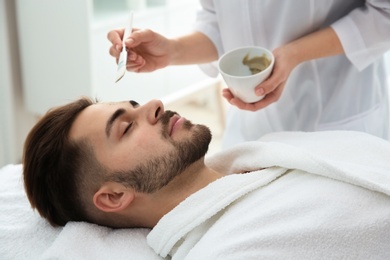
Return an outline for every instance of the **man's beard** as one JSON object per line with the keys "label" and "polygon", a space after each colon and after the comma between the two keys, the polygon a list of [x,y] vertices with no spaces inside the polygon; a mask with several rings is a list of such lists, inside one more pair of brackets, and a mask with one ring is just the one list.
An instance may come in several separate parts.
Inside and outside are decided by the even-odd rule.
{"label": "man's beard", "polygon": [[[146,158],[146,162],[129,171],[123,171],[114,173],[109,175],[109,180],[119,182],[127,186],[134,188],[137,192],[150,193],[157,191],[169,183],[173,179],[185,170],[192,164],[206,155],[211,139],[211,133],[209,128],[203,125],[195,125],[188,121],[184,121],[183,128],[192,132],[191,137],[185,140],[176,141],[170,140],[174,147],[174,150],[166,154],[155,157],[151,154],[151,159]],[[160,120],[163,126],[161,134],[163,139],[167,140],[170,138],[168,126],[171,117],[177,113],[168,110],[161,116]]]}

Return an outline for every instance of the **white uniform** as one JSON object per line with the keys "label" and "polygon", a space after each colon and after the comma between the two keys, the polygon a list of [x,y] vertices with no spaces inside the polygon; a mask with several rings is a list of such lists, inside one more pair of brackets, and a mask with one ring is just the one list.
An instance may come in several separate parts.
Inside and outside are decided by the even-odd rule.
{"label": "white uniform", "polygon": [[[227,124],[223,143],[225,148],[240,142],[257,139],[267,133],[278,131],[315,131],[341,129],[363,131],[386,139],[390,138],[389,121],[388,89],[383,55],[390,47],[390,0],[326,0],[296,0],[292,1],[278,0],[201,0],[202,9],[198,13],[195,28],[205,34],[214,42],[220,56],[227,51],[239,47],[250,45],[262,46],[272,50],[286,43],[327,26],[332,26],[339,37],[346,54],[306,62],[301,64],[293,70],[289,77],[283,93],[279,101],[270,105],[264,109],[254,112],[240,110],[236,107],[230,108],[227,119]],[[203,65],[202,67],[210,76],[217,76],[216,66]]]}

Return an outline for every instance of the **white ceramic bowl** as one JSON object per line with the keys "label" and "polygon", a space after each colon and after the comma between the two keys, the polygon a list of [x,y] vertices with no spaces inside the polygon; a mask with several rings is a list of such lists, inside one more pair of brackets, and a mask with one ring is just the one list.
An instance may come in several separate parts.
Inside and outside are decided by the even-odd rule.
{"label": "white ceramic bowl", "polygon": [[[235,97],[236,97],[247,103],[252,103],[261,100],[264,96],[257,96],[254,91],[255,87],[268,78],[272,71],[274,64],[274,57],[271,51],[262,47],[248,46],[235,49],[228,52],[221,56],[218,62],[218,67],[221,74],[228,87]],[[243,59],[248,54],[250,59],[256,56],[261,56],[265,55],[270,61],[269,67],[256,74],[252,74],[248,66],[243,64]]]}

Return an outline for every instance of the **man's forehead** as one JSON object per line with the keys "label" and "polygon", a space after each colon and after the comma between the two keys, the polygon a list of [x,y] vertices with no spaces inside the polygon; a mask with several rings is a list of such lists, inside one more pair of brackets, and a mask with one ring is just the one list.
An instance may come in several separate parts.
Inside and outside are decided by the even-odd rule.
{"label": "man's forehead", "polygon": [[[102,109],[104,111],[106,111],[107,108],[120,105],[126,102],[122,101],[111,101],[109,102],[99,102],[91,105],[84,109],[80,114],[86,114],[101,113]],[[84,112],[86,113],[83,113]]]}
{"label": "man's forehead", "polygon": [[108,107],[102,103],[97,103],[89,106],[82,110],[76,118],[71,127],[70,134],[70,136],[73,140],[73,138],[77,139],[81,137],[84,137],[85,133],[86,135],[90,129],[96,127],[99,122],[99,121],[103,120],[105,111],[104,107]]}
{"label": "man's forehead", "polygon": [[86,133],[89,128],[94,127],[98,127],[104,129],[106,121],[116,108],[114,107],[119,107],[123,104],[128,104],[129,101],[113,101],[109,102],[101,102],[93,104],[87,107],[82,111],[80,113],[76,118],[71,128],[70,136],[77,137]]}
{"label": "man's forehead", "polygon": [[112,101],[100,102],[96,104],[108,105],[112,106],[111,105],[128,104],[130,102],[128,101],[122,100],[124,101]]}
{"label": "man's forehead", "polygon": [[125,102],[123,101],[115,101],[117,102],[112,101],[110,102],[103,102],[102,104],[111,105],[115,105]]}

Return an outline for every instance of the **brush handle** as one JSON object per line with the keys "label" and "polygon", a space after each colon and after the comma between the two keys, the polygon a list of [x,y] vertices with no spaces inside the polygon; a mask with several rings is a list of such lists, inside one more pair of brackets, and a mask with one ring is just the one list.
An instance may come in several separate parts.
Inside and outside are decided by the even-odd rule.
{"label": "brush handle", "polygon": [[131,11],[130,14],[129,18],[129,22],[127,26],[126,25],[125,30],[122,41],[123,49],[127,48],[126,47],[125,44],[125,40],[128,38],[132,31],[133,17],[133,11]]}
{"label": "brush handle", "polygon": [[118,70],[117,68],[118,72],[123,66],[126,66],[127,60],[127,53],[126,49],[122,49],[124,50],[120,53],[120,56],[118,62]]}
{"label": "brush handle", "polygon": [[123,47],[119,57],[117,70],[116,81],[115,80],[116,84],[124,75],[126,71],[127,57],[127,52],[125,44],[125,40],[128,38],[132,31],[133,16],[133,12],[130,12],[129,22],[127,26],[126,25],[125,30],[122,41],[122,45]]}

